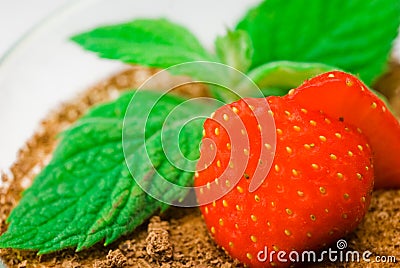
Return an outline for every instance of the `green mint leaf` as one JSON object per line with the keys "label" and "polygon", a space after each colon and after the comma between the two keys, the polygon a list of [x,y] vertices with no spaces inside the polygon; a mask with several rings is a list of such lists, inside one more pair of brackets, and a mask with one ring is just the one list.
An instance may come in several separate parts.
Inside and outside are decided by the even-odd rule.
{"label": "green mint leaf", "polygon": [[295,88],[302,84],[305,80],[322,73],[340,69],[328,65],[317,63],[289,62],[291,61],[280,61],[276,62],[269,62],[254,69],[247,74],[250,79],[260,88],[264,96],[282,96],[287,94],[290,89]]}
{"label": "green mint leaf", "polygon": [[[106,246],[122,235],[129,233],[154,213],[165,210],[168,206],[146,194],[133,178],[126,164],[123,148],[143,158],[147,149],[155,167],[147,166],[147,162],[139,162],[135,165],[142,171],[136,172],[135,176],[146,176],[151,185],[152,179],[148,172],[154,170],[167,177],[169,181],[182,186],[190,186],[193,182],[193,172],[177,169],[165,156],[161,146],[161,128],[167,133],[178,131],[182,126],[178,124],[164,125],[164,121],[170,112],[185,101],[177,97],[166,95],[160,98],[162,94],[148,91],[140,91],[126,94],[111,103],[101,105],[93,109],[73,126],[61,135],[61,141],[54,153],[51,161],[35,179],[31,187],[25,191],[20,202],[8,218],[9,228],[0,238],[0,247],[35,250],[42,254],[76,246],[78,251],[89,247],[103,239]],[[198,119],[195,123],[186,125],[180,133],[180,151],[191,159],[197,159],[199,152],[198,148],[201,137],[201,123]],[[203,109],[203,106],[192,104],[190,108],[186,106],[175,113],[174,121],[188,121],[194,113]],[[171,198],[184,198],[186,193],[163,188],[163,185],[152,185]],[[129,114],[129,120],[124,121],[124,115],[134,93],[134,113]],[[133,134],[122,144],[122,130]],[[170,154],[171,158],[181,159],[179,153],[173,150]],[[146,143],[142,141],[143,126],[145,126]],[[146,118],[144,111],[151,108],[151,112]],[[194,169],[194,166],[186,166],[185,169]]]}
{"label": "green mint leaf", "polygon": [[349,1],[335,0],[295,1],[267,0],[249,11],[245,17],[238,23],[237,28],[248,32],[253,42],[254,50],[252,69],[267,62],[284,60],[302,62],[319,62],[338,67],[342,69],[359,75],[365,83],[370,84],[384,71],[392,45],[393,41],[397,35],[400,21],[400,1],[394,0],[383,0],[371,1],[357,0]]}
{"label": "green mint leaf", "polygon": [[213,61],[214,57],[205,50],[197,39],[189,30],[184,27],[164,19],[139,19],[126,23],[101,27],[72,37],[71,39],[87,50],[97,53],[100,57],[110,59],[116,59],[127,63],[153,67],[166,68],[176,64],[190,61],[207,60]]}
{"label": "green mint leaf", "polygon": [[226,64],[235,68],[242,72],[246,72],[251,65],[251,62],[253,53],[253,49],[250,37],[247,32],[240,30],[236,30],[234,31],[228,30],[227,35],[218,37],[215,42],[216,51],[217,55],[222,63]]}

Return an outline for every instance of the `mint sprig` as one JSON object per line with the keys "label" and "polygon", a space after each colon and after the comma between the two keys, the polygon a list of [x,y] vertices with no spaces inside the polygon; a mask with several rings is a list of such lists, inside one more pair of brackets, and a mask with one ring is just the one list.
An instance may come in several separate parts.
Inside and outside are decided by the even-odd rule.
{"label": "mint sprig", "polygon": [[184,27],[165,19],[139,19],[126,23],[102,27],[80,34],[73,36],[71,39],[89,51],[95,52],[101,57],[111,59],[117,59],[126,63],[137,64],[154,67],[166,68],[183,62],[194,61],[214,61],[215,57],[206,51],[195,36],[189,30]]}
{"label": "mint sprig", "polygon": [[[121,236],[130,232],[156,212],[165,210],[168,206],[146,194],[133,178],[125,162],[122,143],[123,123],[125,112],[134,93],[129,93],[112,102],[93,109],[62,135],[60,142],[49,165],[36,177],[31,187],[25,191],[21,201],[8,218],[9,226],[7,232],[0,237],[0,247],[36,250],[43,254],[69,247],[76,247],[77,251],[87,248],[102,240],[106,246]],[[129,125],[124,128],[129,133],[139,133],[146,126],[146,148],[151,154],[154,166],[141,165],[142,170],[148,171],[154,169],[172,182],[182,186],[190,186],[192,182],[193,172],[179,170],[166,159],[160,146],[161,132],[165,117],[178,105],[185,101],[177,97],[167,95],[160,98],[160,93],[138,91],[134,98],[140,107],[134,115],[130,114]],[[202,123],[199,119],[196,124],[185,125],[185,131],[181,131],[181,139],[184,143],[180,151],[194,159],[198,157]],[[133,152],[141,157],[145,155],[142,141],[132,135],[125,145]],[[204,107],[191,104],[190,109],[183,107],[176,116],[183,120],[190,117],[195,109],[204,111]],[[162,185],[158,185],[159,191],[175,198],[184,197],[185,193],[176,192],[172,189],[162,189]],[[176,124],[164,131],[178,131],[183,125]],[[148,118],[143,117],[143,111],[154,107]]]}
{"label": "mint sprig", "polygon": [[237,28],[248,32],[254,45],[252,69],[267,62],[279,61],[318,62],[338,67],[346,71],[359,75],[364,82],[370,85],[385,69],[392,43],[397,35],[400,21],[400,1],[394,0],[382,0],[374,1],[354,0],[350,1],[334,0],[293,1],[267,0],[249,11],[243,19],[238,23]]}

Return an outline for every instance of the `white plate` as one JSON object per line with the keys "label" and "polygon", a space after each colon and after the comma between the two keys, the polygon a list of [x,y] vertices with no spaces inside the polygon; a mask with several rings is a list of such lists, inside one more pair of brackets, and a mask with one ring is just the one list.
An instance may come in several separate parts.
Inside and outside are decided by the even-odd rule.
{"label": "white plate", "polygon": [[17,151],[34,132],[42,118],[62,101],[67,100],[79,92],[100,80],[121,69],[124,65],[116,61],[99,59],[91,53],[83,51],[80,47],[68,40],[70,36],[97,26],[121,22],[141,17],[166,17],[174,21],[185,25],[195,33],[207,48],[212,48],[214,38],[219,34],[224,34],[226,27],[232,27],[248,8],[257,4],[261,0],[203,0],[199,1],[177,0],[83,0],[75,1],[50,17],[25,36],[3,60],[0,65],[0,170],[6,170],[16,158]]}

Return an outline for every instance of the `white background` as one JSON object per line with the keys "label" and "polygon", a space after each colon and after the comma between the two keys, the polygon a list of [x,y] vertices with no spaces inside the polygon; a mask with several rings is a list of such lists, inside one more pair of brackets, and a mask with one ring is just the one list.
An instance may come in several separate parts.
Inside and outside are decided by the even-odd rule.
{"label": "white background", "polygon": [[47,16],[71,1],[72,0],[0,0],[0,58],[28,31]]}

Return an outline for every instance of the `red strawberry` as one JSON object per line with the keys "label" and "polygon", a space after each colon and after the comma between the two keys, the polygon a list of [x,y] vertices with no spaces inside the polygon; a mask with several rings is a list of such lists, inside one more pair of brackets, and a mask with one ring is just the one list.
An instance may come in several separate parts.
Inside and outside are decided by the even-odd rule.
{"label": "red strawberry", "polygon": [[386,106],[384,102],[375,95],[361,82],[355,77],[346,73],[338,71],[323,74],[311,79],[289,94],[286,98],[296,102],[301,106],[306,107],[311,110],[321,110],[335,119],[339,119],[350,125],[357,127],[366,135],[372,148],[374,160],[375,172],[375,188],[392,187],[400,187],[400,123],[393,115]]}
{"label": "red strawberry", "polygon": [[[216,242],[228,252],[231,256],[252,267],[267,267],[275,264],[289,265],[289,262],[280,264],[275,253],[270,264],[268,255],[264,263],[264,251],[285,251],[287,261],[289,252],[295,249],[300,255],[303,250],[319,249],[335,241],[354,229],[363,217],[369,205],[373,182],[373,169],[370,149],[366,137],[354,128],[327,115],[304,108],[288,98],[270,97],[266,99],[244,99],[218,109],[212,119],[207,119],[204,125],[205,131],[195,181],[197,188],[197,195],[206,224]],[[272,166],[270,172],[263,172],[264,176],[261,186],[253,192],[249,190],[251,181],[255,179],[257,170]],[[275,129],[268,118],[274,118],[276,127],[276,147],[275,158],[270,157],[275,147],[273,141]],[[265,103],[268,99],[270,110]],[[224,191],[229,192],[222,197]]]}

